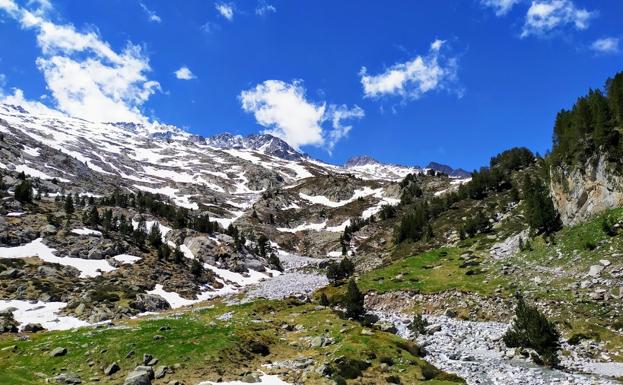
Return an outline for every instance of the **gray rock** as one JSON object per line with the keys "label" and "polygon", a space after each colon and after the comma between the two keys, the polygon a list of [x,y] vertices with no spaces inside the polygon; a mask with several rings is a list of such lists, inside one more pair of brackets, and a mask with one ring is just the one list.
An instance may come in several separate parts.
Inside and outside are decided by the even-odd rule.
{"label": "gray rock", "polygon": [[52,357],[56,357],[63,356],[67,354],[67,349],[63,347],[58,347],[54,349],[48,354]]}
{"label": "gray rock", "polygon": [[155,379],[160,379],[166,376],[166,374],[170,373],[170,370],[168,366],[161,365],[163,366],[157,366],[154,372],[154,375]]}
{"label": "gray rock", "polygon": [[152,312],[169,309],[170,305],[161,295],[141,293],[136,295],[136,299],[130,304],[131,307],[142,312]]}
{"label": "gray rock", "polygon": [[117,362],[114,362],[104,369],[104,374],[108,376],[109,376],[119,371],[120,369],[119,364],[118,366]]}
{"label": "gray rock", "polygon": [[131,372],[127,376],[124,381],[124,385],[151,385],[151,381],[154,377],[154,373],[152,368],[148,366],[138,366]]}
{"label": "gray rock", "polygon": [[45,329],[41,324],[37,323],[28,323],[23,327],[23,331],[26,332],[34,333],[45,330]]}
{"label": "gray rock", "polygon": [[589,270],[588,275],[588,276],[595,277],[599,277],[604,269],[604,266],[602,265],[592,265]]}
{"label": "gray rock", "polygon": [[63,373],[53,378],[54,383],[61,384],[78,384],[82,383],[80,378],[77,374],[71,373]]}

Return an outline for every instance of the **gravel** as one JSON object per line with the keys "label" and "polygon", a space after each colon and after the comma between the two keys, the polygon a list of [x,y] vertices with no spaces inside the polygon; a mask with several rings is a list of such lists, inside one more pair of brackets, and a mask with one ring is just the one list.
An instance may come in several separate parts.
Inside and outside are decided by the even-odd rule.
{"label": "gravel", "polygon": [[[441,330],[430,335],[418,336],[417,343],[424,347],[428,354],[425,359],[442,370],[454,373],[464,378],[468,384],[489,385],[544,385],[549,384],[572,385],[613,385],[620,384],[607,376],[617,376],[623,374],[623,365],[615,363],[603,363],[591,362],[574,354],[569,358],[563,358],[562,363],[563,367],[573,369],[553,370],[538,366],[523,358],[516,357],[513,350],[507,349],[501,338],[509,326],[505,323],[464,321],[441,316],[425,316],[430,325],[438,325]],[[413,338],[412,334],[407,327],[409,320],[403,316],[389,313],[376,313],[381,319],[394,323],[398,330],[398,334],[404,338]],[[591,372],[595,374],[583,374],[579,372]]]}

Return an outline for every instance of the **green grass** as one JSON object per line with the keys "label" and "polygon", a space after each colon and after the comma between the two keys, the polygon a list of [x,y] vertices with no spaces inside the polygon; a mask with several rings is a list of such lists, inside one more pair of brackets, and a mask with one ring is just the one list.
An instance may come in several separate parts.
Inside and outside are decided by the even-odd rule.
{"label": "green grass", "polygon": [[[457,248],[442,248],[393,262],[387,266],[365,273],[359,278],[358,285],[363,291],[375,291],[381,293],[402,290],[416,290],[422,293],[436,293],[451,290],[467,291],[489,296],[497,286],[502,283],[502,279],[490,280],[485,283],[487,275],[482,270],[481,266],[460,267],[465,261],[458,257],[465,251]],[[473,271],[474,275],[467,275],[467,271]]]}
{"label": "green grass", "polygon": [[[148,353],[159,359],[159,365],[177,366],[175,373],[166,377],[162,384],[173,378],[191,384],[205,380],[236,379],[241,372],[258,370],[266,362],[306,357],[320,363],[332,364],[334,359],[341,356],[351,360],[367,360],[372,365],[363,372],[358,380],[383,378],[390,375],[399,375],[403,383],[418,384],[423,377],[432,378],[427,384],[447,385],[463,383],[457,377],[436,370],[417,355],[417,351],[411,344],[392,334],[374,330],[371,335],[362,335],[362,326],[355,322],[342,319],[328,308],[317,308],[315,304],[305,304],[289,301],[271,301],[259,300],[248,304],[227,306],[214,300],[214,307],[198,311],[166,313],[156,319],[146,319],[121,322],[116,327],[86,328],[71,331],[47,332],[31,335],[29,341],[18,340],[13,336],[0,336],[0,385],[29,384],[45,383],[45,379],[65,371],[77,373],[85,384],[96,383],[88,380],[92,377],[98,377],[102,383],[121,383],[129,371],[142,362],[143,353]],[[334,339],[336,343],[320,348],[310,348],[310,339],[323,334]],[[266,357],[251,353],[248,347],[250,343],[260,341],[270,348],[270,354]],[[304,383],[313,385],[331,382],[312,371]],[[111,377],[103,375],[103,368],[116,361],[122,370]],[[391,357],[395,364],[386,372],[381,371],[380,366],[382,357]],[[69,351],[64,357],[50,357],[48,352],[57,347],[65,347]],[[233,311],[233,317],[230,321],[218,320],[219,315]],[[287,331],[282,328],[283,323],[298,327],[293,331]],[[131,358],[125,358],[131,350],[135,353]],[[160,330],[164,325],[170,330]],[[154,336],[163,336],[156,341]]]}

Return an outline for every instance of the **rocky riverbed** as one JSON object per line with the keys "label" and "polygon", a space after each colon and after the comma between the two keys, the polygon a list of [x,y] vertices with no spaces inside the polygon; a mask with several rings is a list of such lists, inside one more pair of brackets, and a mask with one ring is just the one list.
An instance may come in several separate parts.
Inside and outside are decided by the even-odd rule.
{"label": "rocky riverbed", "polygon": [[[464,378],[468,384],[489,385],[544,385],[549,384],[582,385],[590,384],[597,385],[610,385],[621,384],[613,378],[623,375],[623,365],[617,363],[595,362],[583,357],[574,347],[566,345],[562,347],[572,352],[569,356],[562,359],[562,369],[550,370],[536,365],[511,349],[506,348],[502,338],[509,325],[505,323],[465,321],[443,316],[425,316],[429,324],[428,332],[415,339],[427,352],[425,359],[442,370],[454,373]],[[382,312],[375,312],[382,320],[394,323],[401,337],[412,340],[413,336],[408,326],[411,319],[402,314]]]}

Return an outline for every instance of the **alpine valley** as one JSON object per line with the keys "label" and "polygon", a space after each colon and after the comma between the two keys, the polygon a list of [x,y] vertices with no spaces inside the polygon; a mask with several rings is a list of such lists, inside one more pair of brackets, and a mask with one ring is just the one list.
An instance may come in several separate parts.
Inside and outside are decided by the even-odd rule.
{"label": "alpine valley", "polygon": [[0,385],[57,383],[66,384],[326,384],[618,384],[623,376],[623,73],[609,80],[604,91],[591,91],[557,116],[552,151],[542,158],[525,148],[513,148],[492,157],[489,165],[471,173],[433,162],[426,167],[383,164],[367,156],[358,156],[339,166],[317,161],[270,134],[197,136],[174,126],[152,123],[99,123],[55,113],[34,113],[20,106],[0,103]]}

